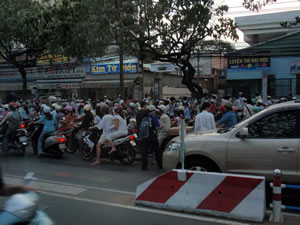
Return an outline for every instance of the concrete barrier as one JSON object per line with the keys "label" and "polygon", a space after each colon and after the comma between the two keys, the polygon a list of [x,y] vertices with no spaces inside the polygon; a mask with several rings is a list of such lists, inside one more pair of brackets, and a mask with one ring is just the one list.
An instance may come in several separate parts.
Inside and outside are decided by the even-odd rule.
{"label": "concrete barrier", "polygon": [[136,204],[144,205],[153,207],[200,214],[206,214],[237,219],[241,220],[257,222],[262,222],[265,214],[265,177],[237,175],[183,170],[172,170],[148,181],[138,186],[136,192]]}

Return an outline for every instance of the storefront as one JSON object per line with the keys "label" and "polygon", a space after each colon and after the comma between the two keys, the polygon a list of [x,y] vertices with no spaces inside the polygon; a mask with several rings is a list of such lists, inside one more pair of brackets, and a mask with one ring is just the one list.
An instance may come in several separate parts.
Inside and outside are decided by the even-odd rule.
{"label": "storefront", "polygon": [[237,53],[228,55],[227,84],[227,94],[233,96],[237,96],[239,92],[243,92],[246,97],[254,97],[257,91],[264,99],[269,95],[275,98],[286,97],[291,92],[293,96],[300,97],[300,46],[300,32],[296,32],[278,38],[237,51]]}
{"label": "storefront", "polygon": [[[87,75],[81,84],[81,87],[79,95],[83,98],[100,99],[106,96],[110,98],[114,98],[120,95],[120,65],[117,57],[113,57],[108,60],[102,60],[97,63],[93,64],[86,68]],[[134,97],[137,93],[136,89],[137,85],[138,85],[136,81],[142,76],[138,70],[138,61],[134,58],[129,59],[125,59],[123,66],[124,75],[124,79],[125,97]]]}

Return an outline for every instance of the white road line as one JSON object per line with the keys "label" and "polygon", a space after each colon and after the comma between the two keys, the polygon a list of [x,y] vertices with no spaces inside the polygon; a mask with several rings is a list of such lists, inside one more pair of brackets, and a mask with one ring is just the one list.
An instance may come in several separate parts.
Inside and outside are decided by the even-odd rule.
{"label": "white road line", "polygon": [[[93,186],[81,185],[71,183],[67,183],[54,181],[41,179],[37,178],[37,181],[46,182],[54,184],[62,185],[66,185],[74,187],[83,188],[93,190],[103,191],[106,192],[110,192],[122,194],[133,195],[135,196],[135,192],[130,192],[113,189],[103,188]],[[4,178],[7,177],[18,178],[23,180],[23,177],[19,176],[5,174]]]}
{"label": "white road line", "polygon": [[[75,187],[68,185],[60,185],[47,182],[36,181],[32,181],[29,185],[39,190],[42,190],[47,191],[60,193],[72,195],[77,195],[87,190],[87,189],[76,187]],[[23,179],[17,178],[8,177],[4,177],[4,179],[5,183],[10,184],[16,185],[17,184],[21,184],[25,181]]]}
{"label": "white road line", "polygon": [[180,218],[191,219],[195,220],[208,222],[221,224],[228,225],[248,225],[250,224],[238,222],[226,220],[218,219],[211,218],[202,216],[186,214],[173,212],[166,211],[162,210],[145,208],[127,205],[117,204],[119,203],[113,203],[102,201],[83,198],[55,193],[53,193],[41,191],[40,193],[45,195],[63,198],[79,201],[83,202],[94,203],[96,204],[108,206],[122,208],[126,209],[139,211],[151,213],[159,214],[167,216],[179,217]]}

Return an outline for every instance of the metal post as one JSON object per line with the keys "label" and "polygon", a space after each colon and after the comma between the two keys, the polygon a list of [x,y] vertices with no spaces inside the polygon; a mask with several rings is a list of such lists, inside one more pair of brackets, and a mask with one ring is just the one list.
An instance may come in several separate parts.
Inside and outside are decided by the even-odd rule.
{"label": "metal post", "polygon": [[273,210],[271,215],[269,219],[270,222],[283,223],[283,216],[281,210],[281,178],[282,174],[280,170],[279,169],[275,169],[273,173],[273,193],[272,197],[273,201]]}
{"label": "metal post", "polygon": [[185,151],[185,144],[184,139],[186,135],[186,127],[184,119],[181,119],[181,121],[179,133],[180,138],[181,142],[180,151],[180,161],[182,166],[182,170],[180,171],[178,171],[178,180],[181,181],[186,181],[186,173],[184,169],[184,165]]}

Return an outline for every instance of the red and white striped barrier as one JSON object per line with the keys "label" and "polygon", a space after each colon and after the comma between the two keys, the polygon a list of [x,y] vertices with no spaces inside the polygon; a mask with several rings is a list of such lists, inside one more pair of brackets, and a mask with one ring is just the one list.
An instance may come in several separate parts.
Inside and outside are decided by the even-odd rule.
{"label": "red and white striped barrier", "polygon": [[162,175],[152,179],[138,186],[136,192],[136,204],[138,204],[160,208],[196,213],[201,213],[238,219],[257,222],[262,222],[265,214],[265,178],[263,177],[237,175],[216,173],[210,173],[197,171],[177,170],[172,170]]}

